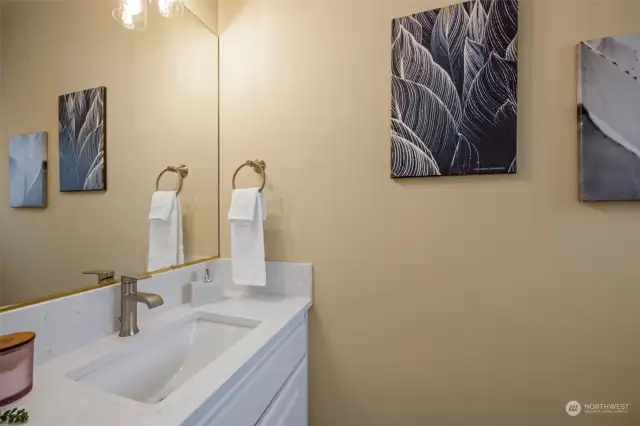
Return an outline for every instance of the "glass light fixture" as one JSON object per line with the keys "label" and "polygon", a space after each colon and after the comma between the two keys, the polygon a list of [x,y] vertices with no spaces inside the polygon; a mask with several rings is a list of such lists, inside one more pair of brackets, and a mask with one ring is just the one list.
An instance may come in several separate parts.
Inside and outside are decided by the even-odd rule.
{"label": "glass light fixture", "polygon": [[112,15],[115,20],[127,29],[136,30],[145,30],[147,22],[147,7],[146,0],[118,0],[118,7],[112,11]]}
{"label": "glass light fixture", "polygon": [[183,15],[184,5],[184,0],[156,0],[157,4],[158,12],[165,18],[181,17]]}

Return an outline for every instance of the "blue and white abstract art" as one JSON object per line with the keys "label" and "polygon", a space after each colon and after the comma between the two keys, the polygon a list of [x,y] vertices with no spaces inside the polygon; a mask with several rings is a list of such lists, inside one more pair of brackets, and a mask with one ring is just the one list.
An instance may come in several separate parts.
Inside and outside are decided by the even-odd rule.
{"label": "blue and white abstract art", "polygon": [[46,171],[47,149],[47,135],[43,132],[30,134],[11,137],[9,143],[10,181],[10,207],[46,207]]}
{"label": "blue and white abstract art", "polygon": [[59,149],[60,171],[60,192],[106,190],[106,155],[105,106],[106,90],[105,86],[59,96]]}
{"label": "blue and white abstract art", "polygon": [[584,41],[579,44],[579,125],[581,164],[580,171],[580,197],[582,201],[640,201],[640,111],[637,106],[640,101],[640,36],[631,36],[608,37]]}

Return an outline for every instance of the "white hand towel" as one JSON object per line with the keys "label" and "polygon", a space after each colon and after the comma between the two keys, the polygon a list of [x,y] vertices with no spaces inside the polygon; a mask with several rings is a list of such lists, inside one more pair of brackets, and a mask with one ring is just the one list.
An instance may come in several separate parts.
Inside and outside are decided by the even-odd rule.
{"label": "white hand towel", "polygon": [[156,219],[165,221],[169,220],[172,211],[174,206],[174,202],[176,198],[176,191],[158,191],[153,194],[152,198],[150,211],[149,215],[149,219]]}
{"label": "white hand towel", "polygon": [[266,201],[263,194],[256,188],[238,189],[233,191],[231,204],[228,217],[230,223],[231,235],[232,279],[235,284],[253,286],[266,286],[266,269],[264,239],[264,228],[263,223],[266,218]]}
{"label": "white hand towel", "polygon": [[148,265],[148,271],[153,271],[184,263],[184,255],[182,221],[182,216],[180,200],[175,191],[158,191],[153,194],[149,216],[150,222],[149,248]]}

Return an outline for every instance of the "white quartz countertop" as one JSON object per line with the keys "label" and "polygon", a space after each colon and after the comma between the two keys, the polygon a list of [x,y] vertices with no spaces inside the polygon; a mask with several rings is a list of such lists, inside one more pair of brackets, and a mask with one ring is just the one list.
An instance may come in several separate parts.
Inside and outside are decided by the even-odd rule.
{"label": "white quartz countertop", "polygon": [[[117,334],[97,340],[81,348],[36,367],[34,381],[34,389],[27,396],[4,408],[17,407],[26,409],[29,413],[29,426],[59,425],[96,426],[130,425],[143,426],[179,426],[198,408],[230,380],[238,379],[235,375],[241,367],[258,355],[259,351],[290,323],[302,316],[311,305],[311,299],[304,297],[267,296],[238,299],[229,299],[213,304],[195,308],[189,304],[181,305],[155,318],[140,322],[140,335],[128,338],[119,338]],[[250,319],[260,321],[260,325],[165,399],[157,404],[146,404],[112,394],[72,380],[65,376],[70,372],[129,344],[131,339],[151,333],[197,312],[217,314]],[[138,309],[147,309],[142,305]],[[214,398],[223,397],[217,394]]]}

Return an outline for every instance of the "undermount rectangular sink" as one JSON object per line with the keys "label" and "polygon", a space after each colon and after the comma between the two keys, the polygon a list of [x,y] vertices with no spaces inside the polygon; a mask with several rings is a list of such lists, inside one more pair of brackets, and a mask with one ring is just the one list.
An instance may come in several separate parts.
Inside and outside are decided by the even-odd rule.
{"label": "undermount rectangular sink", "polygon": [[259,325],[260,321],[202,313],[197,313],[157,331],[152,331],[150,336],[141,334],[127,339],[131,339],[131,345],[107,355],[67,375],[72,380],[118,395],[149,404],[154,404],[160,402],[243,338],[253,329]]}

